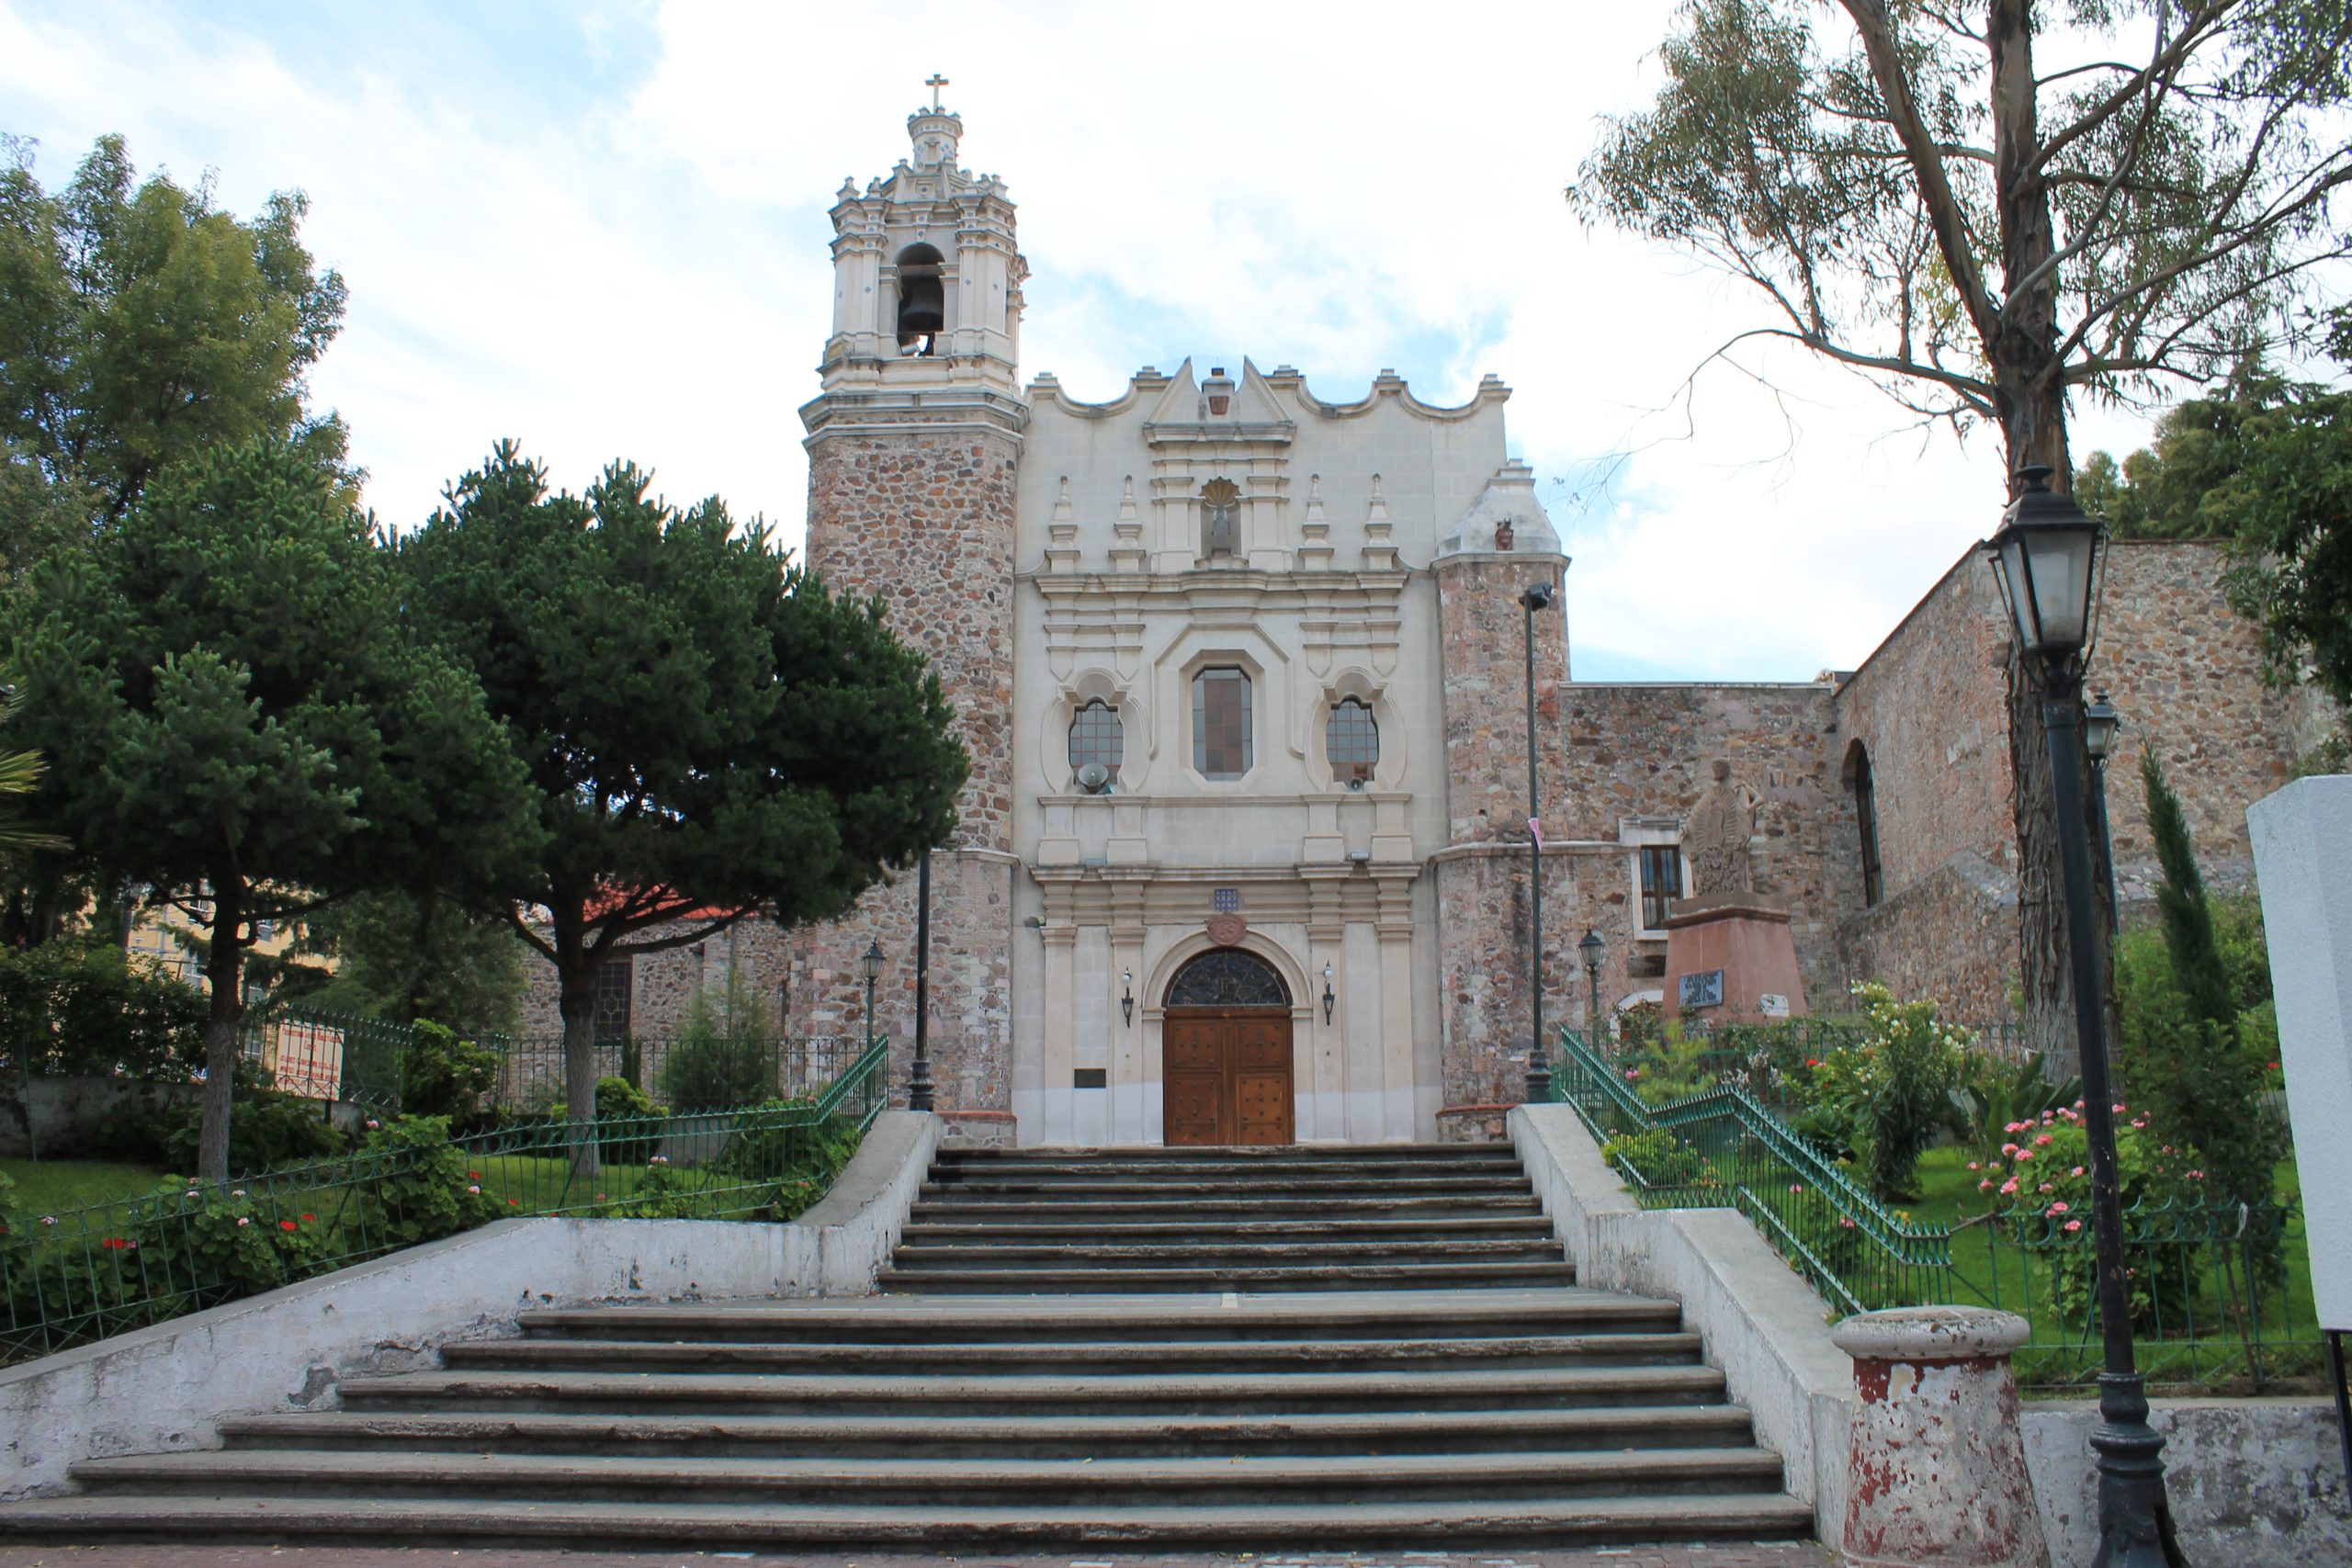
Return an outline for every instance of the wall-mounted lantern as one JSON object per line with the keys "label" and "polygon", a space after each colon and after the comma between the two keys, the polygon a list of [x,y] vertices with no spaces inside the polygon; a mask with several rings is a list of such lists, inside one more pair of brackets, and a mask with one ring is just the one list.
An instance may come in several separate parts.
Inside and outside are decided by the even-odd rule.
{"label": "wall-mounted lantern", "polygon": [[1132,1026],[1135,1002],[1132,993],[1132,971],[1123,971],[1123,984],[1124,993],[1121,1000],[1124,1021],[1127,1026]]}
{"label": "wall-mounted lantern", "polygon": [[1333,967],[1328,961],[1322,971],[1324,985],[1321,999],[1327,1025],[1331,1022],[1335,1010],[1336,998],[1332,987]]}

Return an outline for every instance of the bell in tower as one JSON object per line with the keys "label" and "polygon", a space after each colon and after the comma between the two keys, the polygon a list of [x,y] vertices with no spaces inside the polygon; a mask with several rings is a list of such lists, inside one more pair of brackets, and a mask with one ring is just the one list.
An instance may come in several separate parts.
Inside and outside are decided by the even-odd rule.
{"label": "bell in tower", "polygon": [[897,323],[898,344],[901,354],[928,357],[936,351],[937,335],[945,330],[942,252],[928,243],[914,243],[899,253],[897,261],[899,298]]}

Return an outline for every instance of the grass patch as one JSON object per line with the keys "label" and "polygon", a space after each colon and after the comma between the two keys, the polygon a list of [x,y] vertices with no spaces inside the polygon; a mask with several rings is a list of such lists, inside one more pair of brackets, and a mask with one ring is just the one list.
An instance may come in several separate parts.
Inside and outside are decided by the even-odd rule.
{"label": "grass patch", "polygon": [[65,1159],[37,1161],[20,1158],[0,1158],[0,1169],[15,1185],[14,1197],[21,1211],[37,1215],[124,1201],[146,1195],[166,1173],[159,1168],[130,1162]]}

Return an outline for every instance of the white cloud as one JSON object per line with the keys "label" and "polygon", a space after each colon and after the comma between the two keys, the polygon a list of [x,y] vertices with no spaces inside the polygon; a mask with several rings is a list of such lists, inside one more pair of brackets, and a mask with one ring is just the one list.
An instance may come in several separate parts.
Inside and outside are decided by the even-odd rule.
{"label": "white cloud", "polygon": [[[1112,396],[1138,364],[1197,356],[1297,364],[1322,396],[1348,398],[1391,364],[1431,400],[1458,400],[1490,369],[1513,384],[1512,445],[1549,477],[1582,479],[1591,461],[1630,446],[1615,491],[1630,511],[1555,509],[1575,557],[1570,601],[1577,643],[1696,674],[1791,679],[1858,661],[1966,544],[1989,530],[2000,502],[1997,447],[1889,435],[1897,412],[1854,381],[1787,354],[1767,359],[1785,398],[1718,369],[1702,378],[1687,438],[1676,389],[1708,351],[1758,317],[1753,302],[1683,259],[1575,225],[1561,197],[1602,111],[1638,104],[1667,7],[1278,6],[1178,12],[1073,4],[602,6],[518,50],[511,26],[491,46],[464,8],[423,13],[413,39],[286,42],[276,28],[160,6],[34,10],[0,0],[0,128],[38,134],[52,185],[101,130],[124,130],[142,167],[219,168],[223,200],[249,212],[273,186],[309,192],[312,248],[351,283],[351,314],[313,389],[349,419],[379,513],[405,525],[498,436],[514,434],[574,487],[616,455],[651,466],[674,499],[716,492],[798,535],[806,475],[796,409],[811,395],[830,310],[827,209],[842,177],[881,175],[906,151],[902,121],[935,69],[966,122],[965,162],[1009,181],[1032,267],[1023,371],[1054,370],[1079,397]],[[2079,445],[2135,440],[2136,426],[2111,423]]]}

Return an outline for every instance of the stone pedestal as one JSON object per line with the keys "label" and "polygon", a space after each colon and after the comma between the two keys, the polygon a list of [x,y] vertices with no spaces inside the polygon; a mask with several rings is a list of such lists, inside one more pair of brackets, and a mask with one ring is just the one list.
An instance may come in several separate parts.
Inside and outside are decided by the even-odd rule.
{"label": "stone pedestal", "polygon": [[[1663,1004],[1669,1018],[1690,1014],[1705,1022],[1743,1021],[1803,1015],[1807,1010],[1787,911],[1748,894],[1713,896],[1678,902],[1664,925],[1668,936]],[[1694,983],[1686,1000],[1685,976]],[[1708,977],[1720,975],[1719,985]]]}
{"label": "stone pedestal", "polygon": [[1852,1358],[1860,1409],[1851,1427],[1851,1486],[1840,1547],[1848,1568],[2048,1568],[2051,1561],[2025,1460],[2010,1355],[2030,1334],[2026,1319],[1989,1309],[1930,1306],[1883,1311],[1849,1317],[1833,1329],[1833,1341]]}

